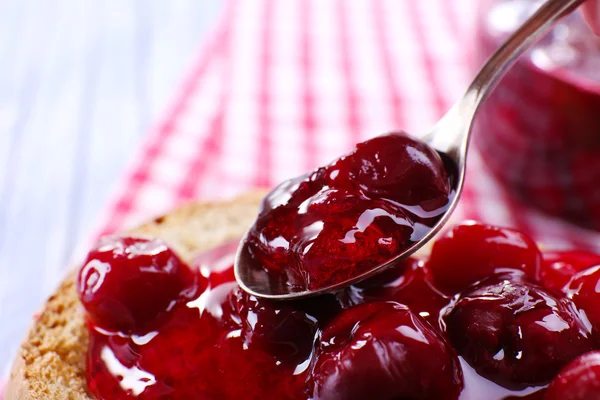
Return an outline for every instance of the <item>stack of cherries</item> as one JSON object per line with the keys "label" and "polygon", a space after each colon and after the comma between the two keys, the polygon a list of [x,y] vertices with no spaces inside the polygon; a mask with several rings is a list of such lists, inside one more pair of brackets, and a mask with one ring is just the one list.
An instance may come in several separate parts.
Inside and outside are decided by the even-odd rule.
{"label": "stack of cherries", "polygon": [[[518,231],[474,223],[458,225],[437,239],[427,259],[409,258],[382,273],[332,294],[290,302],[275,302],[254,297],[238,288],[230,265],[224,268],[217,251],[201,256],[191,268],[158,239],[106,236],[89,254],[78,275],[77,288],[88,317],[90,338],[87,366],[89,391],[99,399],[365,399],[490,400],[523,398],[549,400],[591,399],[600,397],[600,282],[600,256],[582,252],[541,253],[534,241]],[[403,134],[391,134],[365,142],[350,154],[306,176],[285,183],[267,196],[249,237],[261,268],[290,285],[328,284],[389,257],[414,242],[433,225],[452,194],[452,177],[446,174],[442,158],[419,148]],[[395,153],[412,157],[406,168],[393,169],[399,162]],[[402,190],[414,185],[417,178],[423,192]]]}
{"label": "stack of cherries", "polygon": [[455,175],[452,164],[427,145],[401,133],[391,133],[361,143],[350,153],[315,171],[283,183],[266,196],[262,204],[257,220],[250,230],[247,239],[248,248],[255,261],[254,269],[265,269],[276,282],[294,289],[321,289],[358,276],[398,254],[422,238],[430,230],[446,211],[452,197]]}

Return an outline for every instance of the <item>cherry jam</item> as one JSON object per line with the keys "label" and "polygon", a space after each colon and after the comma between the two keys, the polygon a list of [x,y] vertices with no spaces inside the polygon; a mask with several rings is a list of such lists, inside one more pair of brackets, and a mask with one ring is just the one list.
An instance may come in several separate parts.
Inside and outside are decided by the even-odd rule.
{"label": "cherry jam", "polygon": [[[358,399],[497,400],[504,399],[581,400],[599,397],[598,321],[594,313],[600,298],[600,275],[596,274],[598,257],[585,252],[540,253],[534,242],[518,231],[471,223],[458,225],[436,240],[429,259],[408,259],[385,272],[334,294],[292,302],[276,302],[259,299],[242,291],[235,282],[231,267],[237,243],[230,243],[199,256],[191,266],[186,265],[161,240],[120,237],[105,238],[90,253],[79,274],[77,288],[88,317],[90,340],[87,361],[87,379],[90,392],[98,399],[248,399],[349,400]],[[478,268],[486,274],[462,274],[465,268]]]}
{"label": "cherry jam", "polygon": [[249,231],[246,242],[255,269],[264,269],[275,284],[288,286],[291,291],[325,288],[361,275],[405,250],[425,236],[446,211],[453,195],[454,169],[434,149],[400,132],[380,136],[358,144],[353,151],[329,164],[305,175],[284,182],[265,197],[256,221]]}

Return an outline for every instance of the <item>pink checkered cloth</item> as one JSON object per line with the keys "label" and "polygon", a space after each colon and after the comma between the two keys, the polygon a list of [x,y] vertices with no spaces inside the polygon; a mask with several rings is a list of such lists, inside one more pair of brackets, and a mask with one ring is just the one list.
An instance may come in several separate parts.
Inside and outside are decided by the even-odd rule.
{"label": "pink checkered cloth", "polygon": [[160,214],[187,200],[228,198],[254,187],[268,187],[327,162],[352,148],[356,143],[390,130],[402,128],[410,132],[425,132],[465,89],[470,74],[466,64],[472,27],[464,21],[474,21],[472,0],[442,1],[355,0],[297,0],[289,1],[261,0],[252,2],[234,1],[229,4],[224,20],[190,74],[173,108],[152,133],[108,211],[101,233],[111,232]]}
{"label": "pink checkered cloth", "polygon": [[[223,20],[203,49],[170,110],[150,134],[102,220],[98,233],[112,232],[166,212],[181,203],[193,199],[209,200],[230,197],[254,187],[268,187],[327,162],[347,151],[356,143],[390,130],[400,128],[416,134],[425,132],[463,92],[472,74],[470,61],[476,0],[285,0],[254,0],[228,3]],[[460,218],[471,218],[501,225],[518,227],[551,248],[598,248],[599,236],[528,209],[513,199],[489,177],[478,154],[471,150],[466,187],[457,213]]]}
{"label": "pink checkered cloth", "polygon": [[[263,0],[251,2],[234,1],[229,4],[223,20],[186,80],[174,106],[151,134],[103,220],[102,234],[133,225],[191,199],[214,199],[231,197],[253,187],[268,187],[327,162],[348,150],[356,143],[390,130],[400,128],[416,134],[424,133],[464,91],[473,71],[471,59],[477,1],[471,0],[401,0],[298,0],[288,1]],[[572,247],[600,250],[600,236],[529,209],[515,200],[489,176],[479,155],[471,150],[465,191],[457,212],[458,216],[521,229],[549,247],[560,249]]]}

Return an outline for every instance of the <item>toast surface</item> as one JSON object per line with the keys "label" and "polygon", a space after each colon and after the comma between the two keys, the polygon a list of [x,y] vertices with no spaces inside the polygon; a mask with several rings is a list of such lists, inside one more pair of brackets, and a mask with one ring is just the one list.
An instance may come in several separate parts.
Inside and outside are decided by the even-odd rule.
{"label": "toast surface", "polygon": [[[87,391],[86,378],[86,357],[88,342],[88,334],[84,318],[84,313],[76,292],[74,271],[69,274],[56,291],[47,301],[42,311],[35,319],[17,355],[8,385],[5,400],[71,399],[78,400],[90,400],[94,398]],[[150,222],[128,232],[129,234],[154,236],[164,239],[184,261],[190,262],[199,253],[226,242],[240,237],[255,219],[263,192],[255,191],[229,201],[188,204]]]}

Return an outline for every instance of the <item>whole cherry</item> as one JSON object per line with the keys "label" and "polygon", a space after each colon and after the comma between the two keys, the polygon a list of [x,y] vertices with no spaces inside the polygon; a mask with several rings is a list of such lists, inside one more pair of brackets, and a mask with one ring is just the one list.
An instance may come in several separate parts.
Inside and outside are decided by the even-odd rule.
{"label": "whole cherry", "polygon": [[593,327],[595,335],[600,335],[600,265],[583,270],[583,271],[574,274],[563,290],[566,294],[583,312]]}
{"label": "whole cherry", "polygon": [[593,266],[600,265],[600,255],[591,252],[570,250],[571,251],[549,251],[543,253],[543,261],[540,272],[540,282],[543,286],[561,294],[563,288],[575,274]]}
{"label": "whole cherry", "polygon": [[158,317],[176,302],[190,300],[203,289],[205,284],[200,275],[195,273],[161,240],[136,237],[107,236],[100,239],[96,246],[91,250],[79,271],[76,284],[79,297],[91,320],[103,329],[127,332],[147,329]]}
{"label": "whole cherry", "polygon": [[589,328],[580,317],[573,303],[566,298],[558,298],[539,286],[529,281],[523,273],[512,272],[492,276],[465,291],[448,311],[444,318],[449,339],[459,354],[481,375],[509,389],[520,389],[530,386],[536,386],[546,384],[572,359],[595,348],[595,344]]}
{"label": "whole cherry", "polygon": [[524,234],[514,229],[502,228],[480,223],[466,222],[455,226],[434,242],[428,264],[434,283],[447,294],[457,294],[471,284],[494,274],[497,270],[510,269],[522,270],[533,279],[537,279],[541,262],[541,254],[534,241]]}
{"label": "whole cherry", "polygon": [[395,302],[376,302],[358,305],[345,310],[340,314],[324,329],[318,343],[308,379],[311,398],[317,400],[390,399],[407,399],[456,400],[462,388],[462,375],[457,357],[442,337],[424,319],[410,311],[407,307]]}
{"label": "whole cherry", "polygon": [[423,142],[413,139],[404,132],[391,132],[358,144],[354,150],[326,167],[330,177],[330,185],[340,187],[357,186],[371,198],[387,198],[405,205],[416,206],[421,206],[424,210],[429,211],[442,207],[447,204],[451,188],[448,173],[442,159],[438,153]]}
{"label": "whole cherry", "polygon": [[233,293],[237,310],[242,322],[242,336],[246,346],[259,348],[282,362],[294,364],[300,363],[307,359],[312,350],[313,343],[318,327],[318,322],[316,318],[305,311],[298,302],[279,302],[257,298],[237,288]]}
{"label": "whole cherry", "polygon": [[547,390],[544,400],[591,400],[600,399],[600,351],[593,351],[580,356],[574,360],[561,370],[551,383]]}
{"label": "whole cherry", "polygon": [[250,230],[246,239],[248,248],[258,265],[275,275],[282,275],[291,284],[302,285],[302,278],[297,272],[297,268],[292,268],[297,262],[294,256],[293,246],[292,242],[298,234],[297,224],[299,206],[320,190],[322,183],[318,174],[307,174],[283,182],[266,195],[262,200],[258,217]]}

